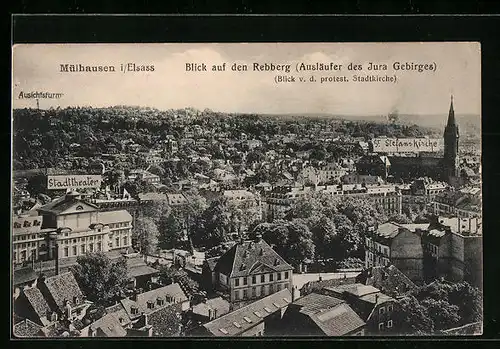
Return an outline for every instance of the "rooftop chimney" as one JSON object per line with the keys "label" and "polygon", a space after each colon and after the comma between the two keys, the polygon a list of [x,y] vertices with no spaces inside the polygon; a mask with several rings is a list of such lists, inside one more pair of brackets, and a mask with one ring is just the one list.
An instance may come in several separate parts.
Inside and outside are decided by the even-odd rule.
{"label": "rooftop chimney", "polygon": [[377,305],[379,297],[379,296],[377,293],[375,296],[375,302]]}
{"label": "rooftop chimney", "polygon": [[257,233],[255,239],[256,242],[260,242],[262,239],[262,235],[259,233]]}

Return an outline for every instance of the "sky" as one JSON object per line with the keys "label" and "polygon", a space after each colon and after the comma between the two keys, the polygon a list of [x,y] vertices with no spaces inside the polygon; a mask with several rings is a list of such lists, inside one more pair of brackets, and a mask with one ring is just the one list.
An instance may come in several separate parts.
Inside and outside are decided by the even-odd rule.
{"label": "sky", "polygon": [[[75,106],[101,107],[119,105],[153,107],[161,110],[191,107],[225,112],[290,114],[385,115],[395,110],[402,114],[447,114],[452,93],[456,114],[481,114],[480,43],[415,43],[259,43],[209,44],[102,44],[16,45],[13,49],[13,108],[36,107],[35,99],[20,99],[18,94],[38,91],[64,94],[60,99],[40,99],[40,108]],[[397,83],[357,83],[352,81],[354,75],[365,76],[372,73],[366,70],[368,62],[387,64],[389,70],[376,72],[380,76],[396,75]],[[114,73],[60,73],[60,64],[114,65],[118,71]],[[344,65],[341,72],[295,72],[295,65],[299,63],[332,63]],[[394,72],[391,65],[395,62],[436,63],[437,70],[428,72],[404,71]],[[291,64],[291,74],[251,71],[253,63]],[[222,72],[190,72],[185,69],[186,63],[205,63],[209,71],[213,64],[225,63],[227,68]],[[313,74],[318,81],[314,83],[274,83],[275,75],[303,76],[308,80]],[[119,68],[122,63],[135,63],[139,65],[154,65],[155,71],[120,73]],[[347,83],[318,83],[322,76],[345,75],[351,80]],[[229,69],[233,63],[249,65],[247,72],[234,72]],[[347,71],[348,63],[363,64],[365,69],[361,72]]]}

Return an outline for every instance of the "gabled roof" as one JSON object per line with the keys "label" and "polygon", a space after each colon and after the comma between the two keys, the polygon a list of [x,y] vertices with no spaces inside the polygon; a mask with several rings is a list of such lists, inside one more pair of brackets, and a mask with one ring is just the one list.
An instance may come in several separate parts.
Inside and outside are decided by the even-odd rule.
{"label": "gabled roof", "polygon": [[313,314],[323,309],[328,309],[336,306],[345,302],[344,300],[329,296],[321,294],[316,293],[312,293],[307,295],[296,300],[293,304],[301,307],[301,313],[308,315]]}
{"label": "gabled roof", "polygon": [[[137,295],[137,299],[135,300],[128,298],[122,299],[121,302],[129,317],[134,318],[138,317],[142,313],[150,313],[160,308],[173,303],[179,303],[188,301],[188,298],[177,282],[173,284],[169,285],[146,292]],[[157,303],[158,298],[162,298],[164,306],[158,306]],[[147,305],[148,301],[154,303],[153,309],[149,309]],[[139,313],[135,314],[132,314],[132,307],[137,307]],[[171,297],[172,301],[170,304],[166,298],[167,297]]]}
{"label": "gabled roof", "polygon": [[30,283],[36,280],[38,276],[34,270],[31,266],[27,266],[29,267],[26,267],[14,270],[13,277],[13,282],[14,286]]}
{"label": "gabled roof", "polygon": [[97,206],[88,202],[79,199],[71,198],[67,198],[65,195],[43,206],[38,209],[39,212],[46,212],[56,214],[62,214],[72,208],[81,205],[83,208],[82,212],[94,211],[98,208]]}
{"label": "gabled roof", "polygon": [[24,294],[29,303],[34,310],[37,316],[41,319],[47,317],[51,310],[48,304],[40,290],[36,287],[29,288],[24,290]]}
{"label": "gabled roof", "polygon": [[127,334],[127,332],[120,323],[112,314],[107,314],[90,325],[91,330],[97,330],[99,336],[112,337],[125,337]]}
{"label": "gabled roof", "polygon": [[28,338],[37,337],[39,331],[43,327],[39,325],[28,319],[26,319],[14,325],[13,332],[14,336],[24,338]]}
{"label": "gabled roof", "polygon": [[404,294],[417,288],[417,286],[403,273],[393,265],[373,267],[365,270],[357,277],[357,281],[367,285],[371,285],[379,289],[383,292],[391,296],[396,296]]}
{"label": "gabled roof", "polygon": [[227,251],[218,261],[215,270],[230,277],[239,277],[251,275],[252,269],[255,274],[255,268],[263,268],[263,266],[270,269],[275,272],[294,270],[293,267],[290,265],[280,256],[262,239],[258,241],[245,241],[236,244]]}
{"label": "gabled roof", "polygon": [[[66,272],[61,274],[50,277],[48,277],[43,281],[47,288],[47,289],[60,311],[64,311],[65,307],[65,302],[67,301],[73,306],[80,305],[83,301],[84,296],[81,290],[78,285],[76,280],[74,276],[71,272]],[[74,302],[74,297],[77,297],[77,303]]]}
{"label": "gabled roof", "polygon": [[237,336],[249,329],[264,321],[266,317],[287,306],[291,302],[292,296],[288,289],[284,289],[229,313],[210,322],[203,325],[204,328],[210,333],[215,336]]}
{"label": "gabled roof", "polygon": [[217,310],[217,316],[221,316],[227,314],[230,309],[230,303],[221,297],[216,298],[209,299],[205,302],[203,302],[193,306],[192,311],[195,314],[201,315],[207,317],[209,316],[209,310]]}
{"label": "gabled roof", "polygon": [[[347,303],[341,303],[325,309],[321,309],[314,312],[308,312],[307,315],[319,328],[326,336],[341,336],[346,335],[364,326],[365,322],[360,317]],[[306,305],[303,309],[308,307]]]}

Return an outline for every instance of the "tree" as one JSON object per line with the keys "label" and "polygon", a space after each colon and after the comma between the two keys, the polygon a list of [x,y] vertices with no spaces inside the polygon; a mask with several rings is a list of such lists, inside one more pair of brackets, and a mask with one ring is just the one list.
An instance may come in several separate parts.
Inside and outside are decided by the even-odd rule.
{"label": "tree", "polygon": [[228,207],[228,202],[227,198],[221,197],[213,201],[210,205],[203,213],[197,223],[194,239],[193,240],[199,245],[203,245],[207,247],[213,247],[227,240],[232,226],[231,213]]}
{"label": "tree", "polygon": [[451,304],[445,300],[436,300],[432,298],[427,298],[420,302],[422,306],[426,308],[430,318],[433,320],[435,330],[442,330],[456,327],[460,325],[459,306]]}
{"label": "tree", "polygon": [[73,273],[82,291],[90,301],[100,304],[107,305],[115,296],[119,296],[127,280],[127,267],[125,259],[121,257],[118,261],[112,262],[103,252],[96,252],[77,257],[77,264],[72,267]]}
{"label": "tree", "polygon": [[285,253],[282,254],[284,258],[293,265],[298,265],[308,259],[312,260],[314,257],[315,247],[312,238],[312,234],[306,224],[303,220],[296,219],[289,223],[287,227],[289,232]]}
{"label": "tree", "polygon": [[170,249],[175,247],[179,243],[182,236],[182,226],[176,217],[172,213],[166,216],[165,215],[160,218],[159,225],[159,246],[163,249]]}
{"label": "tree", "polygon": [[153,219],[148,217],[143,216],[136,219],[134,232],[133,233],[133,237],[135,240],[140,252],[145,255],[149,255],[156,251],[158,245],[158,241],[159,233],[157,226]]}
{"label": "tree", "polygon": [[409,219],[406,215],[402,214],[397,214],[390,217],[389,216],[389,221],[391,221],[402,224],[407,224],[412,223],[411,219]]}
{"label": "tree", "polygon": [[417,299],[413,296],[408,296],[398,301],[397,314],[400,324],[400,329],[403,334],[424,335],[432,333],[434,329],[434,325],[433,321],[430,317],[427,308],[421,305]]}
{"label": "tree", "polygon": [[464,281],[459,283],[454,284],[448,295],[449,303],[459,306],[459,314],[461,319],[461,323],[464,324],[471,323],[483,320],[483,299],[481,291],[477,288]]}
{"label": "tree", "polygon": [[47,177],[42,174],[38,174],[28,179],[28,182],[26,188],[32,197],[35,197],[40,194],[46,194],[47,192]]}

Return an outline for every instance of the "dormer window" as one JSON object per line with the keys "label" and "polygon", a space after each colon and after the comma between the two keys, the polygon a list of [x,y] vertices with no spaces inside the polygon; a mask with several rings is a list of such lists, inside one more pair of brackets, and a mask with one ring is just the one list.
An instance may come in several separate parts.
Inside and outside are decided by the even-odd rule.
{"label": "dormer window", "polygon": [[275,259],[274,264],[276,266],[280,264],[280,263],[279,259]]}
{"label": "dormer window", "polygon": [[159,298],[158,296],[157,301],[158,306],[160,306],[164,305],[164,299],[160,297]]}
{"label": "dormer window", "polygon": [[30,227],[31,226],[31,222],[29,221],[24,221],[23,227]]}
{"label": "dormer window", "polygon": [[83,210],[84,209],[82,205],[78,205],[75,209],[75,210],[80,211],[78,210]]}
{"label": "dormer window", "polygon": [[41,222],[38,220],[34,220],[33,222],[33,226],[40,226]]}
{"label": "dormer window", "polygon": [[14,228],[21,228],[22,225],[18,222],[14,222]]}
{"label": "dormer window", "polygon": [[137,315],[138,313],[138,308],[136,306],[132,306],[131,309],[131,314],[133,315]]}
{"label": "dormer window", "polygon": [[246,268],[245,264],[241,264],[240,269],[240,271],[242,271],[246,269]]}
{"label": "dormer window", "polygon": [[154,302],[152,301],[148,301],[147,304],[147,308],[149,309],[153,309],[154,307]]}
{"label": "dormer window", "polygon": [[79,299],[78,298],[77,296],[73,296],[73,302],[74,304],[78,304]]}

